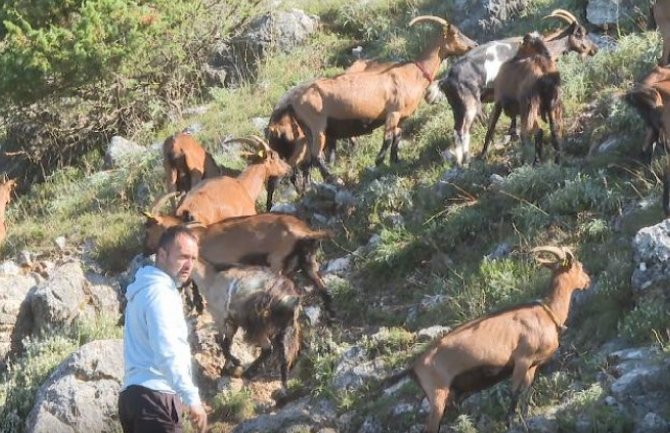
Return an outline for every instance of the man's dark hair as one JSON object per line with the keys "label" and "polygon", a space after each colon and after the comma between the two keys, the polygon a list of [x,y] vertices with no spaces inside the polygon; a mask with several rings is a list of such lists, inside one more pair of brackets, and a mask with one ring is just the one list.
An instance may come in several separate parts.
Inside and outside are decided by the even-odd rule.
{"label": "man's dark hair", "polygon": [[174,244],[175,240],[178,236],[183,235],[187,236],[197,242],[198,240],[190,228],[182,226],[172,226],[165,230],[161,236],[158,243],[158,249],[162,249],[166,251]]}

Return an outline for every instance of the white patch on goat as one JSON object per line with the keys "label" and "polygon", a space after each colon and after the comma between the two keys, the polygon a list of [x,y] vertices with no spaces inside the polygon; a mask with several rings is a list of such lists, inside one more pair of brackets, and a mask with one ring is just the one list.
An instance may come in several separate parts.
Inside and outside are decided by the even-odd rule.
{"label": "white patch on goat", "polygon": [[484,66],[486,74],[486,80],[485,85],[487,86],[492,83],[495,79],[503,62],[498,56],[498,52],[503,46],[511,50],[512,46],[506,43],[494,42],[491,46],[487,48],[485,55],[485,62]]}

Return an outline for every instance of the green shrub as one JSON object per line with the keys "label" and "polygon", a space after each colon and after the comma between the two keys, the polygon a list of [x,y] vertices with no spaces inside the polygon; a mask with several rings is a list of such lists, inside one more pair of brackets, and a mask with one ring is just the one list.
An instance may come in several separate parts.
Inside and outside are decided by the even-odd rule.
{"label": "green shrub", "polygon": [[668,314],[670,307],[664,302],[657,299],[648,299],[646,298],[641,300],[631,312],[624,316],[618,327],[621,336],[635,343],[652,342],[656,342],[657,335],[666,335],[669,328],[670,330],[670,315]]}
{"label": "green shrub", "polygon": [[243,388],[238,391],[230,390],[219,393],[215,396],[212,402],[213,418],[218,419],[223,419],[227,421],[238,423],[255,416],[255,406],[250,389]]}

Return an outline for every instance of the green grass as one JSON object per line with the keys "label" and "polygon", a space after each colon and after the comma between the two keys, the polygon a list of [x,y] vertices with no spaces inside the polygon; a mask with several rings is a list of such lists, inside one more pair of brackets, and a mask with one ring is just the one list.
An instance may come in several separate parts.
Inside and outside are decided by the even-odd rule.
{"label": "green grass", "polygon": [[[380,244],[356,256],[352,278],[331,287],[340,322],[332,331],[309,333],[307,347],[298,368],[301,386],[316,397],[333,399],[341,412],[353,410],[361,424],[367,412],[382,417],[395,402],[386,398],[377,399],[373,388],[352,392],[335,391],[331,386],[339,350],[359,343],[393,367],[403,366],[416,350],[410,331],[437,324],[454,326],[499,308],[542,297],[548,285],[549,274],[537,266],[528,253],[532,247],[543,244],[569,245],[583,262],[594,283],[589,299],[571,312],[574,323],[562,339],[562,344],[584,354],[616,335],[639,344],[658,342],[667,346],[668,304],[658,301],[634,301],[630,290],[631,256],[630,238],[639,228],[661,221],[659,175],[666,160],[658,156],[650,169],[636,159],[644,132],[638,117],[618,97],[655,64],[661,47],[655,32],[633,33],[624,25],[616,47],[585,60],[571,54],[560,59],[565,110],[564,164],[520,165],[509,156],[519,151],[518,141],[491,153],[487,163],[476,161],[446,181],[440,179],[453,166],[439,158],[439,152],[453,145],[453,116],[447,104],[423,105],[404,124],[399,165],[371,168],[382,141],[381,129],[360,139],[355,147],[340,151],[333,170],[358,198],[355,209],[334,228],[336,244],[324,243],[320,257],[322,262],[356,249],[376,233]],[[224,161],[219,148],[223,138],[257,133],[250,119],[266,116],[287,88],[314,78],[334,75],[353,60],[350,49],[360,43],[368,56],[384,59],[413,59],[435,30],[430,26],[405,27],[412,16],[431,11],[448,17],[454,4],[434,1],[378,0],[363,2],[299,0],[294,6],[322,16],[323,30],[290,54],[276,53],[259,64],[258,81],[229,89],[210,89],[206,101],[210,111],[146,133],[140,143],[155,142],[193,122],[204,126],[198,137],[222,163],[242,168],[241,161]],[[64,235],[72,246],[93,245],[92,255],[107,271],[120,271],[140,248],[143,221],[139,213],[164,191],[159,153],[148,154],[128,167],[101,172],[101,155],[91,154],[81,168],[65,168],[12,203],[8,212],[9,235],[2,250],[8,257],[24,249],[39,252],[52,251],[54,238]],[[539,377],[530,396],[530,413],[540,413],[548,406],[574,399],[560,426],[568,432],[577,421],[578,409],[586,411],[596,431],[618,431],[615,422],[628,427],[630,419],[599,406],[601,390],[574,391],[570,386],[581,370],[590,375],[597,369],[592,358],[587,355],[573,361],[559,374]],[[30,405],[30,394],[63,357],[85,341],[102,336],[93,328],[81,330],[79,336],[35,342],[30,357],[3,380],[3,400],[8,402],[1,418],[0,431],[18,432],[16,413],[23,416]],[[502,385],[481,394],[482,410],[458,416],[453,410],[444,421],[456,432],[502,431],[508,398]],[[578,1],[542,1],[533,2],[517,21],[501,31],[506,35],[518,35],[532,28],[557,26],[537,19],[557,6],[579,11]],[[253,415],[251,396],[246,391],[217,396],[215,408],[222,417],[239,420]],[[622,141],[616,151],[603,154],[588,153],[591,148],[612,136]],[[423,420],[423,416],[404,414],[387,431],[400,432]],[[487,125],[476,122],[472,132],[472,154],[480,151]],[[392,327],[388,339],[373,342],[364,335],[380,326]],[[496,259],[484,258],[504,242],[513,248],[509,255]],[[412,384],[402,397],[417,404],[421,391]],[[630,206],[644,197],[656,204],[643,209]],[[491,181],[493,174],[504,177],[499,184]],[[114,330],[101,325],[103,335]]]}

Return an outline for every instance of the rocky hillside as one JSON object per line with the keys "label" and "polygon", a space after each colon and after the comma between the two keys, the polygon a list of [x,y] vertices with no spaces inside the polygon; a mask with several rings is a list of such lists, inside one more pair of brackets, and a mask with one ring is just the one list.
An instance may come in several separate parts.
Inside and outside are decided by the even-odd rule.
{"label": "rocky hillside", "polygon": [[[120,432],[115,404],[122,377],[120,314],[124,290],[141,262],[142,214],[164,190],[160,145],[165,136],[188,125],[220,164],[242,168],[241,148],[230,146],[226,138],[262,132],[273,106],[288,88],[315,77],[336,75],[357,57],[397,60],[414,59],[434,34],[431,28],[406,27],[412,17],[423,14],[444,16],[479,43],[535,30],[550,32],[562,24],[541,18],[557,7],[571,10],[589,30],[599,53],[587,59],[571,54],[560,57],[564,112],[564,158],[561,164],[524,165],[521,144],[504,135],[508,124],[502,120],[489,158],[459,169],[441,155],[454,145],[452,112],[444,97],[421,107],[404,125],[399,165],[373,165],[383,137],[380,129],[352,143],[340,142],[332,171],[342,182],[325,184],[320,177],[303,197],[298,197],[288,181],[282,182],[274,210],[298,215],[314,227],[330,229],[334,239],[322,242],[318,259],[337,312],[335,324],[325,324],[317,297],[305,297],[303,351],[286,390],[282,390],[274,358],[251,381],[219,374],[225,362],[216,344],[210,316],[188,310],[199,385],[209,407],[211,432],[417,433],[423,431],[430,406],[419,386],[409,379],[387,387],[382,381],[405,367],[433,338],[486,313],[543,297],[550,285],[550,273],[535,262],[531,249],[545,244],[570,246],[592,279],[589,289],[575,294],[558,352],[538,371],[532,388],[522,396],[519,415],[506,425],[510,396],[510,380],[471,396],[445,412],[441,432],[666,432],[670,430],[669,328],[670,224],[662,219],[660,175],[668,157],[658,151],[650,165],[638,158],[645,131],[639,118],[620,97],[654,65],[660,53],[660,36],[646,28],[648,3],[641,1],[499,1],[493,0],[320,2],[256,2],[260,10],[241,24],[234,35],[211,47],[201,73],[207,76],[207,88],[163,125],[146,123],[137,133],[107,139],[105,155],[91,151],[23,190],[9,206],[0,277],[0,431],[10,433],[51,431]],[[258,353],[238,335],[232,350],[246,364]],[[482,149],[486,121],[474,123],[471,141],[474,153]],[[12,133],[3,129],[3,150],[11,149]],[[438,80],[450,66],[445,62]],[[306,278],[299,283],[311,291]]]}

